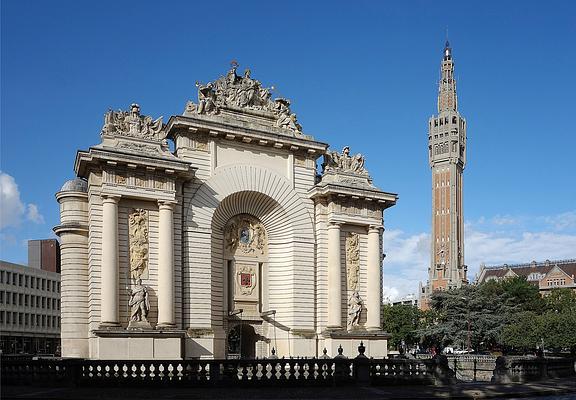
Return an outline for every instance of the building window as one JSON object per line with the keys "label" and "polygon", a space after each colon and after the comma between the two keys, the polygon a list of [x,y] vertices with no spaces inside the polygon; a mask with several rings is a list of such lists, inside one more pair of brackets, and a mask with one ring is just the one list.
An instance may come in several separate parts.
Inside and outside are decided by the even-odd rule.
{"label": "building window", "polygon": [[61,286],[60,282],[57,282],[57,293],[60,293],[61,287]]}
{"label": "building window", "polygon": [[5,271],[0,271],[0,283],[4,283],[4,279]]}
{"label": "building window", "polygon": [[7,291],[6,294],[6,304],[9,304],[7,305],[11,304],[11,293]]}
{"label": "building window", "polygon": [[24,305],[23,296],[23,294],[19,294],[18,297],[18,305],[20,306]]}
{"label": "building window", "polygon": [[17,301],[18,299],[17,297],[17,293],[12,293],[12,303],[13,305],[17,305]]}
{"label": "building window", "polygon": [[23,325],[23,313],[18,313],[18,323],[19,325]]}
{"label": "building window", "polygon": [[46,290],[46,279],[43,278],[41,281],[41,290],[44,290],[42,291]]}
{"label": "building window", "polygon": [[1,312],[0,310],[0,324],[4,324],[5,313],[6,312],[2,310]]}
{"label": "building window", "polygon": [[22,287],[23,285],[23,275],[21,274],[19,274],[18,279],[18,286]]}
{"label": "building window", "polygon": [[11,314],[13,314],[9,311],[7,311],[6,314],[6,324],[11,324]]}
{"label": "building window", "polygon": [[29,306],[29,296],[27,293],[24,297],[24,306],[27,307]]}
{"label": "building window", "polygon": [[24,285],[25,287],[29,287],[29,282],[30,278],[27,274],[25,277]]}
{"label": "building window", "polygon": [[0,304],[4,304],[4,291],[0,291]]}
{"label": "building window", "polygon": [[17,273],[13,273],[12,276],[12,285],[16,286],[17,284],[17,275],[18,275]]}
{"label": "building window", "polygon": [[46,298],[44,297],[42,297],[42,309],[45,309],[46,307]]}
{"label": "building window", "polygon": [[24,322],[25,326],[29,326],[29,315],[27,312],[25,315]]}
{"label": "building window", "polygon": [[39,314],[37,314],[35,318],[36,320],[36,326],[40,326],[40,320],[41,322],[40,318],[41,318]]}
{"label": "building window", "polygon": [[58,298],[57,303],[57,310],[60,310],[61,306],[61,302]]}
{"label": "building window", "polygon": [[35,284],[35,277],[32,276],[31,279],[31,288],[34,288]]}

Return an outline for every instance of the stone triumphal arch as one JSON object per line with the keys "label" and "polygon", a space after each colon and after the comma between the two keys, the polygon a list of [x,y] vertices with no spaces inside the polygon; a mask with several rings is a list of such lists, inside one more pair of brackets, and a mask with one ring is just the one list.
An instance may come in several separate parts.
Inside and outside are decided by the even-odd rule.
{"label": "stone triumphal arch", "polygon": [[[396,203],[397,196],[374,187],[361,154],[352,155],[348,146],[340,152],[328,150],[328,145],[304,133],[286,98],[272,99],[271,91],[250,76],[249,70],[239,77],[235,64],[227,74],[208,84],[198,84],[198,102],[188,102],[182,115],[171,116],[167,123],[142,114],[138,105],[133,103],[128,111],[107,111],[99,144],[77,154],[75,168],[78,184],[66,184],[56,196],[61,208],[61,224],[54,229],[60,237],[62,256],[62,355],[98,359],[207,358],[289,356],[319,356],[324,348],[333,356],[341,344],[349,353],[363,340],[370,356],[385,356],[387,334],[381,330],[380,309],[382,298],[383,211]],[[316,160],[324,158],[319,172]],[[175,143],[172,151],[167,141]]]}

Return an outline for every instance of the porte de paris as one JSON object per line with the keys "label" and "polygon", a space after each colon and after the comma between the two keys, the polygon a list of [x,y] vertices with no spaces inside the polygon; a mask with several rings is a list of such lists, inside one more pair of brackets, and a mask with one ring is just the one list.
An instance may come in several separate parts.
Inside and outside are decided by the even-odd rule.
{"label": "porte de paris", "polygon": [[[197,358],[312,357],[337,355],[340,345],[345,354],[354,354],[362,341],[368,357],[386,357],[388,335],[381,329],[383,229],[384,210],[396,204],[397,195],[380,189],[372,180],[359,149],[329,150],[329,145],[308,134],[299,123],[286,98],[273,98],[271,90],[251,76],[249,68],[240,74],[234,62],[226,74],[210,83],[197,83],[198,99],[183,105],[184,113],[171,116],[165,123],[143,104],[128,104],[125,110],[106,112],[98,144],[78,152],[74,166],[77,178],[65,183],[56,196],[60,204],[61,224],[54,229],[61,239],[62,275],[62,356],[95,359],[185,359]],[[90,137],[97,142],[99,132],[92,132]]]}

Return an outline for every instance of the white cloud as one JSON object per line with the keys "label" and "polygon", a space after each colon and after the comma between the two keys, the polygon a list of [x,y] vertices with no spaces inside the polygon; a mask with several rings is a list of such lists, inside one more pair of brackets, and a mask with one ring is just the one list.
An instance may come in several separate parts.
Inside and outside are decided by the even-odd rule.
{"label": "white cloud", "polygon": [[13,177],[0,171],[0,229],[10,226],[17,226],[20,224],[22,216],[25,210],[25,206],[20,199],[20,194],[16,183]]}
{"label": "white cloud", "polygon": [[27,209],[27,219],[35,223],[39,224],[43,224],[44,222],[44,218],[39,212],[38,208],[35,204],[29,203]]}
{"label": "white cloud", "polygon": [[34,204],[25,205],[20,198],[20,193],[17,185],[13,177],[1,171],[0,172],[0,229],[11,226],[16,227],[20,225],[26,213],[26,218],[31,221],[39,224],[44,223],[44,218],[39,212],[37,206]]}
{"label": "white cloud", "polygon": [[409,236],[400,230],[386,230],[384,233],[384,251],[386,255],[384,262],[384,279],[383,277],[384,296],[391,300],[395,300],[408,294],[413,293],[417,294],[419,281],[426,282],[428,264],[430,255],[430,235],[426,233],[421,233]]}
{"label": "white cloud", "polygon": [[[488,265],[501,264],[525,263],[534,260],[538,261],[576,258],[576,234],[573,230],[576,226],[576,211],[571,211],[556,215],[532,217],[507,216],[482,217],[476,221],[467,221],[465,225],[465,262],[469,266],[468,278],[471,282],[477,273],[482,262]],[[430,235],[426,233],[407,235],[400,230],[390,230],[384,232],[384,251],[387,255],[384,262],[384,296],[394,300],[412,293],[417,293],[419,281],[427,282],[430,251]]]}

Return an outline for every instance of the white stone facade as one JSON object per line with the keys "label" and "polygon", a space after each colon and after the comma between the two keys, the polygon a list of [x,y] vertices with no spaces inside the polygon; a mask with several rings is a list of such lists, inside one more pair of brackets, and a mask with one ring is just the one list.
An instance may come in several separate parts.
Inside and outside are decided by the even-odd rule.
{"label": "white stone facade", "polygon": [[[372,184],[361,155],[351,156],[347,147],[342,153],[328,152],[328,145],[304,134],[286,99],[271,100],[269,91],[247,73],[238,77],[235,65],[227,75],[208,85],[199,85],[199,103],[189,102],[183,115],[171,117],[166,125],[141,114],[138,105],[132,105],[130,112],[107,112],[100,144],[78,154],[74,170],[86,184],[84,190],[63,190],[56,195],[61,205],[62,224],[55,228],[62,240],[63,305],[78,311],[76,319],[61,321],[70,336],[63,343],[63,355],[99,359],[266,357],[275,349],[278,356],[318,356],[324,347],[334,356],[339,345],[353,349],[363,340],[370,356],[385,356],[387,335],[381,331],[383,210],[395,204],[397,195],[380,191]],[[137,304],[134,293],[140,279],[144,291]],[[318,174],[315,161],[324,155],[323,173]],[[174,142],[174,151],[170,151],[167,140]]]}

